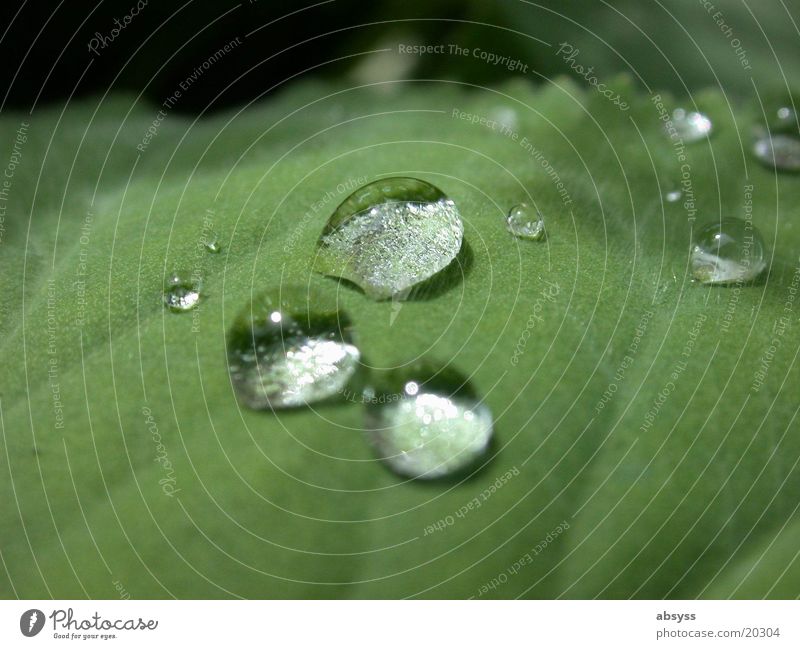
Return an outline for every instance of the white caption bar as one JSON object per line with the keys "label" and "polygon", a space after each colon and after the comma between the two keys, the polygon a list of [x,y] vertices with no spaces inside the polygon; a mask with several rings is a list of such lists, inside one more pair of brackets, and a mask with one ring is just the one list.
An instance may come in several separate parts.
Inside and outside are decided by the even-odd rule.
{"label": "white caption bar", "polygon": [[0,601],[0,647],[88,646],[97,643],[117,647],[178,647],[195,640],[205,643],[244,643],[248,646],[378,648],[382,649],[426,647],[486,647],[499,646],[538,647],[565,642],[624,648],[684,646],[751,647],[800,647],[800,601],[464,601],[127,601]]}

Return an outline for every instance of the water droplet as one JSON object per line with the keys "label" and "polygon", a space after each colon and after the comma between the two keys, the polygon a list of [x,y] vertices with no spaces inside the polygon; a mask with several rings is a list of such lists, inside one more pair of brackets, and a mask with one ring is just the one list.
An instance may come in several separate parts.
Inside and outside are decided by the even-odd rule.
{"label": "water droplet", "polygon": [[774,115],[768,121],[767,126],[771,132],[797,132],[798,128],[798,116],[794,109],[788,106],[782,106],[776,110]]}
{"label": "water droplet", "polygon": [[539,241],[545,239],[545,230],[543,218],[537,210],[526,203],[521,203],[511,208],[506,218],[506,226],[509,232],[520,238]]}
{"label": "water droplet", "polygon": [[413,368],[392,372],[385,386],[364,391],[367,404],[367,429],[370,440],[377,454],[395,473],[409,478],[432,479],[453,475],[474,466],[487,453],[493,432],[492,416],[488,407],[479,401],[469,384],[459,375],[451,370],[437,371],[427,365],[418,365]]}
{"label": "water droplet", "polygon": [[208,236],[204,241],[203,244],[206,250],[211,253],[215,254],[221,252],[222,248],[221,243],[218,236],[215,232],[211,232]]}
{"label": "water droplet", "polygon": [[680,189],[674,189],[665,193],[664,197],[667,202],[673,203],[678,201],[682,198],[683,194]]}
{"label": "water droplet", "polygon": [[728,284],[752,281],[766,268],[764,245],[763,239],[757,229],[748,222],[733,217],[709,224],[698,231],[691,252],[692,273],[695,279],[704,284]]}
{"label": "water droplet", "polygon": [[353,344],[351,328],[348,317],[321,294],[304,288],[283,286],[279,291],[260,295],[237,316],[228,334],[227,345],[228,367],[232,383],[242,403],[253,409],[274,409],[299,407],[326,399],[343,392],[358,368],[360,357],[359,349]]}
{"label": "water droplet", "polygon": [[800,137],[784,134],[772,134],[762,131],[758,132],[753,147],[753,152],[756,158],[765,165],[772,167],[780,171],[800,171]]}
{"label": "water droplet", "polygon": [[358,189],[339,206],[329,220],[318,242],[314,267],[317,272],[351,281],[361,287],[366,295],[376,300],[390,298],[431,277],[446,267],[457,255],[462,245],[463,225],[456,205],[432,184],[413,178],[392,177],[374,182]]}
{"label": "water droplet", "polygon": [[177,312],[184,312],[193,308],[199,303],[201,296],[201,286],[200,282],[186,275],[178,273],[174,273],[170,275],[165,283],[164,294],[164,301],[165,305],[170,311]]}
{"label": "water droplet", "polygon": [[509,106],[497,106],[490,111],[489,117],[499,125],[500,129],[504,129],[508,131],[516,131],[519,127],[519,118],[516,110]]}
{"label": "water droplet", "polygon": [[688,112],[682,108],[678,108],[673,111],[672,118],[672,123],[679,137],[686,143],[698,141],[708,137],[712,130],[712,123],[708,116],[702,113],[694,111]]}

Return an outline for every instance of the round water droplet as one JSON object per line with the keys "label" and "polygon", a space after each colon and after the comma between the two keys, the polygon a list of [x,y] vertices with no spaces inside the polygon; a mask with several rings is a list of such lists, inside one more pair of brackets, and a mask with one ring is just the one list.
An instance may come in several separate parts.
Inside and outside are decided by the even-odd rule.
{"label": "round water droplet", "polygon": [[499,125],[500,129],[515,131],[519,128],[519,118],[516,110],[510,106],[497,106],[490,111],[489,117]]}
{"label": "round water droplet", "polygon": [[385,385],[365,391],[367,414],[366,426],[370,440],[379,458],[398,474],[407,477],[421,479],[434,479],[453,475],[474,466],[487,453],[493,432],[493,420],[489,408],[480,402],[471,388],[459,374],[449,370],[437,372],[429,365],[418,365],[413,368],[391,372]]}
{"label": "round water droplet", "polygon": [[545,230],[543,218],[539,212],[534,208],[526,203],[521,203],[511,208],[506,218],[506,226],[509,232],[520,238],[539,241],[545,239]]}
{"label": "round water droplet", "polygon": [[758,230],[748,222],[734,218],[727,218],[710,224],[698,231],[691,252],[691,264],[693,277],[702,284],[728,284],[752,281],[766,268],[764,242]]}
{"label": "round water droplet", "polygon": [[694,111],[688,112],[682,108],[678,108],[673,111],[672,118],[672,123],[678,136],[686,143],[698,141],[703,139],[709,136],[712,130],[712,123],[708,116],[702,113]]}
{"label": "round water droplet", "polygon": [[767,126],[772,133],[796,133],[800,127],[800,121],[795,110],[789,106],[781,106],[767,122]]}
{"label": "round water droplet", "polygon": [[664,199],[668,202],[673,203],[678,201],[682,198],[683,194],[680,189],[672,189],[674,190],[667,191],[664,195]]}
{"label": "round water droplet", "polygon": [[763,164],[774,168],[780,171],[800,171],[800,137],[786,134],[770,134],[766,132],[759,132],[753,146],[753,152],[756,158]]}
{"label": "round water droplet", "polygon": [[165,306],[171,311],[176,312],[185,312],[195,307],[199,302],[201,298],[201,286],[200,282],[186,275],[178,273],[174,273],[165,281],[164,296],[163,294]]}
{"label": "round water droplet", "polygon": [[375,299],[385,299],[397,295],[443,270],[460,252],[463,236],[463,225],[456,205],[432,184],[413,178],[392,177],[374,182],[358,189],[339,206],[329,220],[318,242],[313,268],[322,274],[346,279],[360,286],[368,297]]}
{"label": "round water droplet", "polygon": [[343,392],[359,366],[360,351],[353,343],[349,319],[336,305],[317,292],[298,287],[282,287],[278,292],[262,294],[239,313],[229,332],[227,342],[228,368],[232,383],[241,402],[252,409],[277,409],[298,407],[327,399]]}
{"label": "round water droplet", "polygon": [[205,248],[208,252],[216,254],[221,252],[222,248],[221,243],[217,234],[213,232],[208,235],[208,237],[204,240],[203,244]]}

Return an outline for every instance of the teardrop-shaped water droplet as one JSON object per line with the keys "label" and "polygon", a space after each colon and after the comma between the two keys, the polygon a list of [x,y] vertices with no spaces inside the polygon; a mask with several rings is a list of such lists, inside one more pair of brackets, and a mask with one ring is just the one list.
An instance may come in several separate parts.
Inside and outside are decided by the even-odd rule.
{"label": "teardrop-shaped water droplet", "polygon": [[360,351],[353,343],[350,323],[345,313],[337,309],[336,304],[315,291],[304,288],[284,286],[274,292],[261,295],[239,313],[229,332],[227,342],[228,367],[232,383],[241,402],[252,409],[276,409],[297,407],[321,401],[343,392],[359,366]]}
{"label": "teardrop-shaped water droplet", "polygon": [[728,284],[752,281],[766,268],[764,242],[758,230],[748,222],[735,218],[728,218],[708,225],[697,232],[691,252],[691,266],[694,279],[704,284]]}
{"label": "teardrop-shaped water droplet", "polygon": [[222,248],[221,243],[218,236],[215,232],[211,232],[203,242],[204,247],[208,252],[216,254],[221,252]]}
{"label": "teardrop-shaped water droplet", "polygon": [[188,275],[179,273],[174,273],[168,277],[165,283],[163,298],[165,306],[171,311],[176,312],[183,312],[188,311],[195,307],[199,302],[201,298],[201,283],[197,280]]}
{"label": "teardrop-shaped water droplet", "polygon": [[358,189],[339,206],[331,217],[318,242],[314,268],[322,274],[346,279],[360,286],[368,297],[375,299],[385,299],[398,294],[431,277],[449,265],[460,251],[463,237],[463,224],[455,204],[433,185],[415,178],[392,177],[374,182]]}
{"label": "teardrop-shaped water droplet", "polygon": [[664,195],[664,199],[668,202],[673,203],[679,201],[683,195],[682,190],[678,189],[673,189],[668,191]]}
{"label": "teardrop-shaped water droplet", "polygon": [[487,453],[493,433],[493,420],[489,408],[478,399],[472,389],[461,376],[451,370],[435,371],[430,365],[418,365],[412,368],[390,372],[386,384],[365,391],[367,414],[366,426],[370,440],[378,456],[397,474],[410,478],[427,479],[441,478],[455,474],[474,466]]}
{"label": "teardrop-shaped water droplet", "polygon": [[781,171],[800,171],[800,138],[795,135],[783,134],[771,134],[765,131],[758,131],[753,147],[753,153],[758,160],[765,165]]}
{"label": "teardrop-shaped water droplet", "polygon": [[520,238],[539,241],[545,239],[545,232],[544,221],[540,213],[534,208],[526,203],[521,203],[511,208],[506,218],[506,226],[509,232]]}
{"label": "teardrop-shaped water droplet", "polygon": [[672,124],[677,134],[685,143],[689,143],[701,140],[709,136],[712,130],[712,123],[709,117],[702,113],[694,111],[687,111],[682,108],[677,108],[673,111],[672,118]]}

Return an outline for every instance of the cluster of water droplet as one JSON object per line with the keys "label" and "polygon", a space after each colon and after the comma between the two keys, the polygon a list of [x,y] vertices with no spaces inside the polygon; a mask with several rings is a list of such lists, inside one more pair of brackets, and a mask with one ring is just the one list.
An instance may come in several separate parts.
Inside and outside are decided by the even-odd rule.
{"label": "cluster of water droplet", "polygon": [[[417,178],[385,178],[357,189],[333,212],[318,241],[312,267],[319,273],[353,282],[371,299],[405,300],[413,288],[444,270],[457,256],[463,244],[464,227],[456,204],[436,187]],[[261,294],[236,317],[227,337],[227,358],[231,383],[240,401],[249,408],[274,410],[310,406],[342,395],[359,375],[366,374],[347,314],[315,291],[283,286],[279,291]],[[378,457],[397,474],[414,479],[430,479],[453,475],[473,466],[486,455],[494,432],[491,412],[460,374],[428,364],[419,364],[407,369],[385,372],[364,390],[365,430]],[[720,285],[750,282],[766,269],[763,239],[751,222],[725,217],[698,230],[691,247],[691,271],[694,279],[701,284]],[[800,143],[795,112],[783,107],[755,142],[753,152],[760,161],[783,170],[800,170]],[[545,223],[539,211],[525,202],[512,207],[505,218],[506,230],[516,237],[536,241],[545,240]],[[165,285],[164,303],[172,312],[188,311],[202,299],[200,283],[182,274],[172,274]],[[678,108],[672,113],[672,128],[684,142],[698,142],[710,136],[713,125],[707,114]],[[664,199],[671,204],[682,199],[683,191],[676,186],[664,193]],[[218,253],[221,249],[216,233],[202,243],[208,252]]]}
{"label": "cluster of water droplet", "polygon": [[[726,285],[752,282],[766,269],[764,241],[752,222],[734,218],[723,218],[703,226],[695,233],[690,250],[690,265],[693,279],[699,283],[709,285]],[[800,142],[792,135],[783,132],[797,116],[787,108],[781,108],[777,113],[770,131],[762,127],[754,145],[754,153],[760,161],[780,169],[791,169],[800,168]],[[710,136],[713,126],[711,119],[703,113],[677,108],[672,113],[672,125],[678,137],[688,143],[700,141]],[[678,202],[683,196],[682,190],[676,186],[664,193],[664,199],[671,203]]]}
{"label": "cluster of water droplet", "polygon": [[753,154],[762,164],[780,171],[796,172],[800,170],[800,122],[794,109],[788,106],[781,106],[773,115],[769,116],[765,125],[760,125],[755,128],[755,135],[753,145]]}

